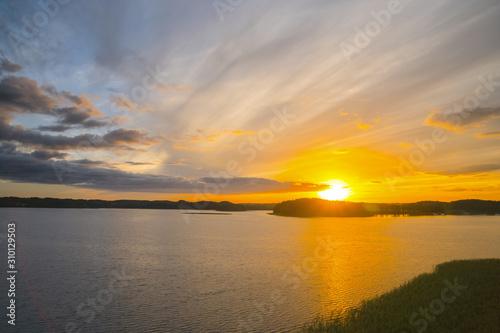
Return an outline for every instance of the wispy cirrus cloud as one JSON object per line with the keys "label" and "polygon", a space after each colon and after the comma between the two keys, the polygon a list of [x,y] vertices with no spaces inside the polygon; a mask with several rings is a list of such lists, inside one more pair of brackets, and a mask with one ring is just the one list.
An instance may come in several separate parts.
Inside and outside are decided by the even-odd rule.
{"label": "wispy cirrus cloud", "polygon": [[177,144],[173,146],[174,149],[179,150],[193,150],[197,149],[195,147],[183,144]]}
{"label": "wispy cirrus cloud", "polygon": [[191,90],[181,85],[165,84],[157,83],[157,85],[156,85],[158,89],[164,90],[168,92],[172,92],[187,93],[191,92]]}
{"label": "wispy cirrus cloud", "polygon": [[121,108],[133,111],[141,111],[139,112],[154,110],[154,106],[150,105],[151,104],[142,105],[142,106],[135,103],[130,100],[127,96],[118,94],[119,95],[114,95],[110,96],[109,100],[113,105],[118,107]]}

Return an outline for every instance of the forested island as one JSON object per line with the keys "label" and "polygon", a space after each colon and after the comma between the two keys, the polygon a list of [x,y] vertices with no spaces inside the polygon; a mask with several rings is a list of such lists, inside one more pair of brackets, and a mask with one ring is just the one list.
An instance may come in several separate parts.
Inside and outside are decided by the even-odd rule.
{"label": "forested island", "polygon": [[295,200],[285,201],[276,205],[272,213],[276,215],[296,217],[366,217],[380,215],[406,215],[410,216],[427,215],[482,215],[480,214],[493,215],[500,214],[500,201],[496,201],[472,199],[454,201],[450,202],[428,201],[423,201],[412,203],[370,203],[338,201],[332,201],[314,198],[304,198]]}
{"label": "forested island", "polygon": [[132,209],[170,209],[193,210],[239,211],[256,210],[272,210],[275,204],[259,203],[247,203],[238,204],[227,201],[218,202],[208,201],[191,202],[182,200],[177,201],[157,200],[159,201],[137,200],[118,200],[76,199],[42,198],[34,197],[28,198],[12,197],[2,197],[0,200],[0,207],[26,207],[49,208],[109,208]]}
{"label": "forested island", "polygon": [[0,202],[0,207],[67,208],[108,208],[131,209],[169,209],[192,210],[238,211],[261,210],[273,210],[274,215],[297,217],[366,217],[380,215],[407,215],[411,216],[426,215],[500,215],[500,201],[471,199],[448,202],[430,201],[423,201],[412,203],[373,203],[338,201],[332,201],[315,198],[307,198],[285,201],[279,204],[269,203],[234,203],[227,201],[216,202],[212,201],[205,201],[193,202],[182,200],[177,201],[159,200],[152,201],[146,200],[112,200],[41,198],[35,197],[26,198],[13,197],[1,197]]}

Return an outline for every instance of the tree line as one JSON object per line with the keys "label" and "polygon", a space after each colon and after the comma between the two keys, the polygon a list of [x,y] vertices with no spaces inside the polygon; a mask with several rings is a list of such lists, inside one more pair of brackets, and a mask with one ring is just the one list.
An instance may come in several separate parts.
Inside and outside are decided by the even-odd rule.
{"label": "tree line", "polygon": [[238,204],[227,201],[218,202],[210,201],[191,202],[182,200],[178,201],[156,200],[158,201],[140,200],[119,200],[75,199],[41,198],[37,197],[24,198],[15,197],[2,197],[0,200],[0,207],[27,207],[50,208],[109,208],[132,209],[181,209],[229,211],[264,210],[272,210],[275,204],[261,204],[257,203],[247,204]]}
{"label": "tree line", "polygon": [[302,217],[338,216],[339,217],[360,217],[380,215],[409,215],[413,216],[420,215],[477,215],[484,214],[491,215],[500,214],[500,201],[483,200],[473,199],[459,200],[450,202],[430,201],[423,201],[412,203],[370,203],[358,202],[332,201],[314,198],[304,198],[293,200],[285,201],[276,205],[273,211],[275,215]]}

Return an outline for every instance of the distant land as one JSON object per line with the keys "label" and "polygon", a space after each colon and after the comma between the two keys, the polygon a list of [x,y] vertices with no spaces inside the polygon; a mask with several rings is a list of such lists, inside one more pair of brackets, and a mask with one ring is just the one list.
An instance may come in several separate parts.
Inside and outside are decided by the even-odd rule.
{"label": "distant land", "polygon": [[489,215],[500,215],[500,201],[493,201],[473,199],[460,200],[450,202],[428,201],[422,201],[414,203],[370,203],[356,202],[332,201],[314,198],[304,198],[289,201],[285,201],[274,206],[273,213],[275,215],[295,217],[366,217],[378,215],[407,215],[411,216],[426,215],[480,215],[484,214]]}
{"label": "distant land", "polygon": [[1,197],[0,202],[0,207],[53,208],[108,208],[131,209],[164,209],[234,211],[265,210],[272,210],[274,215],[296,217],[366,217],[380,215],[406,215],[410,216],[427,215],[500,215],[500,201],[469,199],[449,202],[431,201],[423,201],[412,203],[373,203],[338,201],[332,201],[316,198],[307,198],[285,201],[281,203],[234,203],[227,201],[218,202],[208,201],[191,202],[182,200],[176,201],[158,200],[154,201],[144,200],[112,200],[41,198],[35,197],[26,198],[14,197]]}
{"label": "distant land", "polygon": [[91,199],[69,199],[47,198],[29,197],[31,198],[9,197],[2,197],[0,200],[0,207],[9,207],[58,208],[109,208],[132,209],[172,209],[195,210],[237,211],[258,210],[273,210],[275,203],[247,203],[237,204],[226,201],[219,202],[207,201],[191,202],[182,200],[178,201],[159,201],[137,200],[112,200],[114,201]]}

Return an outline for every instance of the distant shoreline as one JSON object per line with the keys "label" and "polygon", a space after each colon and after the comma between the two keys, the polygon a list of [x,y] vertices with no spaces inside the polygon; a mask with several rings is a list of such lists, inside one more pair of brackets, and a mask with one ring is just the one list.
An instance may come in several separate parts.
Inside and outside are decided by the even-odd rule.
{"label": "distant shoreline", "polygon": [[210,201],[191,202],[183,200],[176,201],[160,200],[151,201],[147,200],[115,200],[40,198],[1,197],[0,202],[0,207],[7,208],[48,208],[103,209],[163,209],[187,211],[220,211],[231,212],[259,210],[264,211],[272,211],[271,215],[290,217],[360,217],[389,216],[394,217],[417,216],[445,216],[468,215],[500,215],[500,201],[469,199],[449,202],[431,201],[421,201],[413,203],[373,203],[338,201],[332,201],[314,198],[306,198],[287,201],[280,203],[234,203],[227,201],[216,202]]}
{"label": "distant shoreline", "polygon": [[195,210],[202,211],[206,210],[225,211],[273,210],[275,203],[234,203],[227,201],[216,202],[214,201],[204,201],[192,202],[181,200],[177,201],[159,200],[152,201],[148,200],[111,200],[89,199],[73,199],[43,198],[33,197],[29,198],[11,197],[2,197],[0,200],[0,207],[9,208],[64,208],[93,209],[106,208],[111,209],[115,208],[124,209],[170,209],[186,211],[191,210]]}

